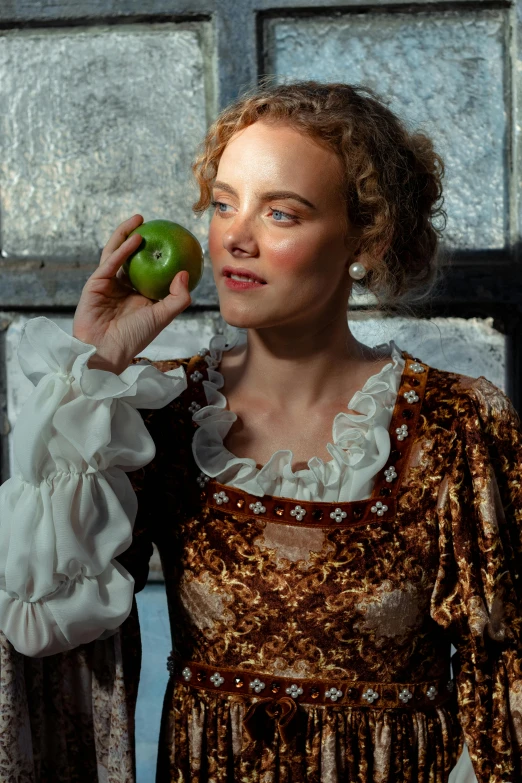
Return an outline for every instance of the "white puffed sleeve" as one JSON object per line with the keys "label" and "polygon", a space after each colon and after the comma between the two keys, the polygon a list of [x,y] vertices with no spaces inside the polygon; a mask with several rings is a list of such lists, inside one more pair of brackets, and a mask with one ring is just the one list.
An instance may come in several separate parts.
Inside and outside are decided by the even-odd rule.
{"label": "white puffed sleeve", "polygon": [[150,364],[131,365],[119,375],[86,367],[96,348],[66,334],[51,320],[38,316],[24,325],[17,353],[22,370],[35,387],[21,409],[13,431],[14,474],[0,486],[0,628],[18,652],[31,657],[48,656],[112,634],[127,618],[132,606],[134,579],[114,558],[130,547],[138,501],[127,474],[150,463],[157,450],[137,408],[159,409],[165,406],[184,391],[188,384],[183,366],[165,373]]}

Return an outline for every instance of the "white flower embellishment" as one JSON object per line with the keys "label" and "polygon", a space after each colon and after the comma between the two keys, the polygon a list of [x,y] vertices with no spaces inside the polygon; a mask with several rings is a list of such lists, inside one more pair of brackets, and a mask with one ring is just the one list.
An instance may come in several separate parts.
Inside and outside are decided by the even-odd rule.
{"label": "white flower embellishment", "polygon": [[188,681],[191,679],[192,675],[190,668],[186,667],[182,670],[182,675],[185,680]]}
{"label": "white flower embellishment", "polygon": [[381,501],[377,501],[375,505],[371,507],[371,512],[377,514],[377,516],[383,516],[386,511],[388,510],[388,506],[382,503]]}
{"label": "white flower embellishment", "polygon": [[334,522],[340,523],[347,515],[347,513],[339,508],[337,508],[332,512],[330,513],[330,517],[336,521]]}
{"label": "white flower embellishment", "polygon": [[302,695],[303,691],[302,687],[295,685],[297,684],[293,684],[287,688],[286,689],[286,693],[295,699],[297,696]]}
{"label": "white flower embellishment", "polygon": [[409,690],[408,688],[403,688],[399,694],[399,698],[405,703],[407,703],[409,699],[410,699],[414,696],[413,695]]}
{"label": "white flower embellishment", "polygon": [[189,412],[193,414],[198,411],[201,407],[196,401],[193,401],[188,408]]}
{"label": "white flower embellishment", "polygon": [[254,503],[249,504],[249,508],[254,511],[255,514],[265,513],[266,511],[266,507],[259,501],[257,501]]}
{"label": "white flower embellishment", "polygon": [[223,682],[224,682],[224,678],[221,676],[219,672],[215,672],[210,678],[211,682],[217,687],[220,687]]}
{"label": "white flower embellishment", "polygon": [[213,495],[214,500],[215,499],[217,504],[220,505],[229,501],[229,498],[224,491],[219,491],[221,492],[215,493]]}
{"label": "white flower embellishment", "polygon": [[373,688],[368,688],[362,695],[362,697],[368,701],[369,703],[373,703],[374,700],[378,698],[379,694],[372,689]]}
{"label": "white flower embellishment", "polygon": [[201,472],[197,479],[197,481],[200,486],[200,487],[204,488],[206,483],[210,480],[210,477],[205,474]]}
{"label": "white flower embellishment", "polygon": [[302,508],[300,505],[296,505],[296,507],[290,511],[291,516],[295,516],[298,521],[302,520],[306,513],[306,509]]}
{"label": "white flower embellishment", "polygon": [[414,390],[404,392],[404,396],[408,403],[415,403],[419,401],[419,397]]}
{"label": "white flower embellishment", "polygon": [[438,692],[435,686],[430,686],[427,692],[427,695],[430,700],[434,699]]}
{"label": "white flower embellishment", "polygon": [[384,474],[387,482],[392,482],[397,476],[398,475],[394,467],[395,466],[390,466],[389,468],[384,471]]}
{"label": "white flower embellishment", "polygon": [[426,370],[425,369],[421,364],[417,362],[414,362],[409,364],[409,369],[413,371],[415,373],[422,373]]}
{"label": "white flower embellishment", "polygon": [[265,688],[265,683],[259,680],[259,678],[255,678],[251,683],[250,681],[250,688],[254,690],[257,694],[258,693],[263,689]]}
{"label": "white flower embellishment", "polygon": [[198,371],[194,371],[190,376],[190,379],[195,382],[199,381],[203,378],[203,374]]}
{"label": "white flower embellishment", "polygon": [[400,441],[404,440],[408,435],[408,429],[407,425],[403,424],[400,427],[396,428],[397,439]]}
{"label": "white flower embellishment", "polygon": [[325,698],[330,698],[333,702],[337,701],[337,699],[342,697],[342,691],[339,690],[334,687],[329,688],[325,693]]}

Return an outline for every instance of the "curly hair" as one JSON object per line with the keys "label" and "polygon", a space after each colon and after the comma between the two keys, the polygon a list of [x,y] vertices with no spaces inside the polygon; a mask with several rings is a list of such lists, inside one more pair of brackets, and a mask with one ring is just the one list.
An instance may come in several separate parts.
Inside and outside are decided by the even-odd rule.
{"label": "curly hair", "polygon": [[[351,224],[361,229],[355,248],[355,257],[366,258],[367,275],[356,285],[374,294],[383,309],[426,298],[433,290],[440,279],[440,239],[446,224],[446,213],[443,209],[442,182],[445,163],[436,152],[429,137],[420,132],[409,132],[403,120],[390,110],[379,95],[367,86],[311,81],[299,81],[272,86],[266,76],[259,86],[242,94],[237,100],[222,111],[209,129],[198,150],[192,169],[200,189],[200,199],[191,206],[195,214],[201,214],[209,207],[220,158],[228,142],[235,133],[259,120],[292,127],[338,155],[344,166],[340,192],[346,203],[347,227]],[[442,217],[442,226],[438,227],[434,221]]]}

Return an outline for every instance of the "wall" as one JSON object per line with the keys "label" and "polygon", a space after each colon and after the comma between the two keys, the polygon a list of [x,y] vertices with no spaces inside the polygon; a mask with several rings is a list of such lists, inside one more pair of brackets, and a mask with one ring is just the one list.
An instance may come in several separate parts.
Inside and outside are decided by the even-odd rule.
{"label": "wall", "polygon": [[[378,318],[365,312],[371,298],[352,300],[352,328],[359,338],[371,344],[392,340],[434,366],[486,377],[508,392],[517,407],[522,408],[522,374],[520,238],[520,3],[455,0],[449,3],[349,2],[242,0],[153,1],[112,3],[105,0],[56,0],[51,5],[32,0],[3,0],[0,10],[0,479],[6,481],[12,469],[11,432],[31,385],[18,364],[16,350],[23,323],[39,314],[49,317],[70,335],[74,311],[83,286],[98,262],[101,250],[118,224],[138,211],[147,220],[161,217],[179,221],[197,235],[205,250],[205,278],[194,294],[192,306],[142,353],[153,359],[192,355],[217,331],[230,329],[220,317],[207,249],[208,215],[196,220],[190,208],[197,195],[189,170],[197,145],[218,111],[266,72],[281,81],[303,78],[367,84],[378,91],[414,127],[431,134],[447,165],[445,187],[448,221],[444,245],[451,255],[444,289],[411,320]],[[141,783],[152,782],[156,723],[166,669],[155,676],[169,644],[160,565],[155,556],[149,584],[138,601],[144,616],[144,672],[138,712],[138,756]]]}

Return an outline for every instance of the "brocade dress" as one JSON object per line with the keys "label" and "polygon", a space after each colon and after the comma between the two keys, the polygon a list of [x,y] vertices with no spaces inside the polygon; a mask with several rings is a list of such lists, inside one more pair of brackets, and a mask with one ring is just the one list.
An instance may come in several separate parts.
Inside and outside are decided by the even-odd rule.
{"label": "brocade dress", "polygon": [[[304,471],[293,471],[291,451],[277,451],[264,467],[230,453],[222,443],[236,416],[227,406],[219,364],[226,343],[220,335],[192,358],[153,362],[139,358],[119,377],[85,367],[95,349],[69,337],[45,317],[26,323],[19,348],[20,366],[36,386],[14,429],[15,473],[0,489],[0,627],[7,638],[0,655],[40,656],[52,666],[78,660],[91,679],[77,682],[80,693],[101,687],[93,674],[97,659],[107,657],[103,708],[93,701],[84,757],[94,757],[99,781],[133,781],[133,711],[139,671],[139,638],[134,593],[145,585],[153,541],[162,558],[172,635],[172,649],[161,723],[157,782],[362,783],[445,783],[466,740],[478,783],[520,782],[522,734],[522,435],[519,418],[505,394],[488,381],[433,369],[390,343],[391,359],[346,405],[354,414],[341,412],[334,418],[329,463],[313,457]],[[93,780],[79,771],[46,780]],[[69,709],[75,739],[78,720]]]}

